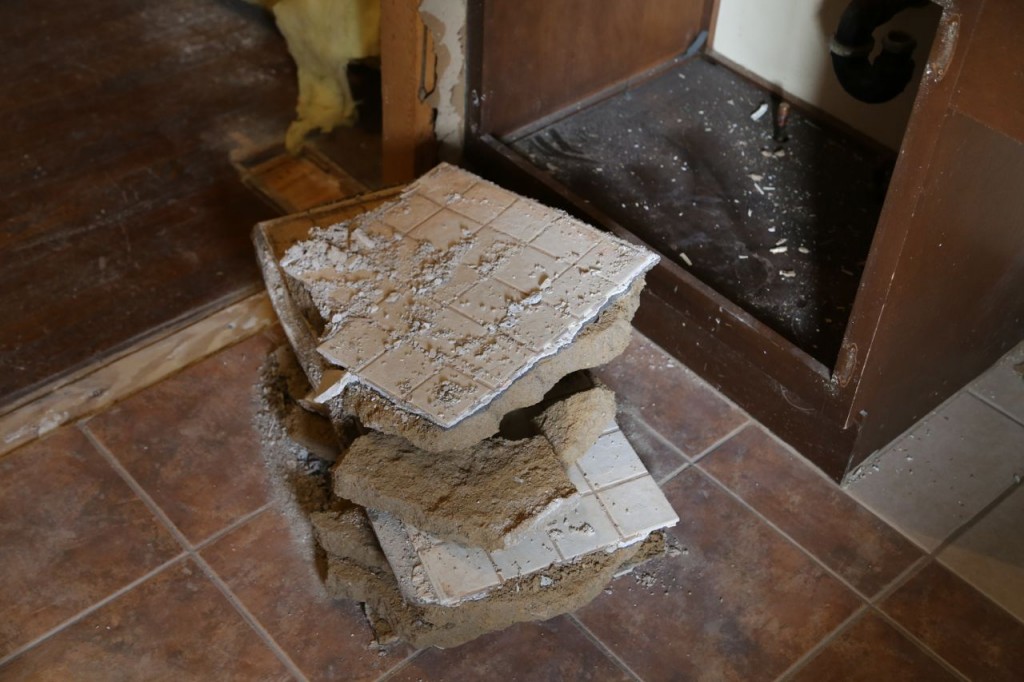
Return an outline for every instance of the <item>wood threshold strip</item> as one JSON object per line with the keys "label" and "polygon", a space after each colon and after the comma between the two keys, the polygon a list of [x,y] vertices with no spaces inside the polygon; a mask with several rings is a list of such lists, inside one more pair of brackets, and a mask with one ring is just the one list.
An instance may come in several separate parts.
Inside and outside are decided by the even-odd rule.
{"label": "wood threshold strip", "polygon": [[7,413],[0,416],[0,457],[29,442],[61,426],[103,410],[126,397],[158,382],[179,370],[259,332],[273,324],[277,319],[266,292],[260,292],[210,314],[183,328],[155,340],[150,339],[135,350],[102,364],[79,378],[55,387],[37,398]]}

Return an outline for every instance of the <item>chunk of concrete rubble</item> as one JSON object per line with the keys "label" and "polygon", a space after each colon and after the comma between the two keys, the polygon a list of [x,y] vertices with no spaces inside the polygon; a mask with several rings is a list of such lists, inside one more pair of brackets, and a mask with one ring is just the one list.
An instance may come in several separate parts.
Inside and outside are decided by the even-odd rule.
{"label": "chunk of concrete rubble", "polygon": [[599,551],[541,573],[510,581],[483,600],[467,601],[454,606],[409,603],[405,601],[393,573],[362,564],[349,556],[327,554],[326,589],[333,598],[363,601],[375,615],[387,623],[386,631],[393,632],[414,647],[448,648],[457,646],[489,632],[497,631],[519,622],[549,619],[581,608],[599,595],[624,566],[640,564],[665,553],[664,534],[654,533],[641,543],[610,552]]}
{"label": "chunk of concrete rubble", "polygon": [[528,372],[514,381],[506,390],[485,407],[449,428],[441,427],[422,417],[398,406],[367,385],[356,383],[347,385],[340,396],[327,403],[333,419],[353,416],[365,427],[405,438],[421,449],[436,453],[467,448],[498,433],[503,416],[513,411],[537,403],[563,377],[576,371],[606,364],[625,351],[631,337],[631,321],[636,311],[644,282],[637,279],[626,294],[616,300],[593,321],[584,327],[573,342],[552,355],[540,361]]}
{"label": "chunk of concrete rubble", "polygon": [[567,469],[578,494],[557,507],[523,524],[505,538],[505,546],[495,550],[445,540],[381,509],[367,508],[367,514],[404,597],[412,603],[450,605],[485,598],[510,580],[545,571],[558,564],[571,562],[594,551],[609,552],[641,542],[652,533],[676,525],[678,516],[625,437],[613,422],[612,428],[601,436],[585,455]]}
{"label": "chunk of concrete rubble", "polygon": [[573,341],[581,328],[659,261],[656,254],[579,221],[564,213],[511,193],[461,169],[443,163],[409,185],[400,198],[349,221],[310,230],[308,237],[291,244],[279,261],[298,305],[321,332],[317,351],[333,365],[347,369],[350,380],[369,385],[393,403],[442,427],[450,428],[491,401],[539,361]]}
{"label": "chunk of concrete rubble", "polygon": [[357,439],[333,470],[334,494],[359,504],[388,512],[443,539],[488,550],[503,549],[516,530],[578,492],[565,470],[591,448],[614,418],[614,394],[606,388],[597,387],[557,400],[533,420],[541,435],[510,440],[497,436],[466,449],[440,453],[427,452],[398,437],[373,432]]}
{"label": "chunk of concrete rubble", "polygon": [[552,405],[534,420],[537,426],[548,440],[565,465],[572,465],[586,453],[614,420],[616,409],[615,393],[606,388],[599,386],[592,389],[572,395]]}
{"label": "chunk of concrete rubble", "polygon": [[345,556],[365,567],[375,570],[390,570],[387,560],[381,549],[365,511],[362,507],[352,504],[339,511],[312,512],[309,517],[317,543],[328,554]]}
{"label": "chunk of concrete rubble", "polygon": [[334,494],[364,506],[386,510],[417,526],[454,541],[490,549],[503,548],[505,537],[518,526],[577,492],[551,445],[543,436],[512,441],[496,437],[466,449],[437,454],[418,449],[403,438],[379,433],[371,433],[357,439],[333,471]]}

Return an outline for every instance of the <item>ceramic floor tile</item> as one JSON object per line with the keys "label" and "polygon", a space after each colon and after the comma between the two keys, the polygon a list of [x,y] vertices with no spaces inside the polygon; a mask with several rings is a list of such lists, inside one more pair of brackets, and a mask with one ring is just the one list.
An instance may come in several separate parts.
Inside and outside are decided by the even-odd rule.
{"label": "ceramic floor tile", "polygon": [[933,563],[921,571],[881,604],[881,608],[933,651],[971,680],[999,681],[1024,680],[1024,626],[969,585],[938,564]]}
{"label": "ceramic floor tile", "polygon": [[637,416],[631,406],[620,404],[616,417],[623,433],[653,478],[660,481],[688,462],[681,452],[666,441]]}
{"label": "ceramic floor tile", "polygon": [[559,557],[553,543],[547,533],[542,529],[536,529],[522,535],[520,539],[510,549],[492,551],[490,555],[499,574],[503,580],[507,580],[541,570],[559,561]]}
{"label": "ceramic floor tile", "polygon": [[674,525],[679,521],[673,509],[660,493],[660,489],[650,476],[644,476],[600,490],[595,494],[615,525],[620,535],[627,539],[647,536],[653,531]]}
{"label": "ceramic floor tile", "polygon": [[944,565],[973,585],[1024,622],[1024,513],[1024,489],[1018,488],[972,527],[943,550],[937,557]]}
{"label": "ceramic floor tile", "polygon": [[636,455],[625,435],[619,430],[601,436],[595,444],[576,463],[592,489],[599,490],[645,474],[647,470]]}
{"label": "ceramic floor tile", "polygon": [[343,336],[332,337],[319,346],[317,350],[332,363],[352,371],[359,371],[383,353],[388,334],[367,318],[350,318],[341,324],[339,331]]}
{"label": "ceramic floor tile", "polygon": [[968,393],[960,393],[949,402],[917,424],[908,434],[891,445],[877,463],[878,471],[865,475],[847,488],[851,495],[928,551],[933,549],[959,527],[1014,484],[1015,477],[1024,474],[1024,428]]}
{"label": "ceramic floor tile", "polygon": [[358,604],[350,601],[334,601],[327,594],[317,573],[312,550],[294,540],[286,518],[272,510],[263,513],[213,543],[202,551],[202,556],[310,680],[373,680],[404,659],[411,651],[409,647],[400,645],[380,653],[369,646],[374,636]]}
{"label": "ceramic floor tile", "polygon": [[613,523],[596,497],[586,496],[564,511],[559,511],[554,518],[545,528],[564,560],[570,560],[605,547],[617,545],[620,537]]}
{"label": "ceramic floor tile", "polygon": [[1012,416],[1020,423],[1024,423],[1024,341],[970,385],[970,390],[994,404]]}
{"label": "ceramic floor tile", "polygon": [[244,681],[293,679],[282,663],[194,563],[183,561],[172,566],[51,637],[0,669],[0,678],[6,680],[74,680],[82,682],[106,682],[110,680],[235,680]]}
{"label": "ceramic floor tile", "polygon": [[641,576],[625,576],[612,583],[609,590],[576,614],[587,627],[645,681],[692,679],[723,680],[771,679],[789,667],[855,611],[862,603],[833,577],[697,470],[688,468],[665,485],[665,494],[682,519],[669,533],[677,539],[679,551],[643,566]]}
{"label": "ceramic floor tile", "polygon": [[381,220],[401,233],[405,234],[440,211],[441,206],[425,197],[415,194],[401,196],[395,208],[385,214],[381,215]]}
{"label": "ceramic floor tile", "polygon": [[406,343],[386,351],[359,371],[359,376],[375,386],[389,386],[397,396],[405,398],[416,388],[430,377],[436,373],[436,369],[426,352]]}
{"label": "ceramic floor tile", "polygon": [[447,204],[449,208],[481,223],[487,223],[494,219],[515,202],[518,197],[514,194],[490,183],[479,182],[462,193],[458,199]]}
{"label": "ceramic floor tile", "polygon": [[456,648],[446,650],[430,649],[421,653],[389,679],[395,682],[409,682],[425,680],[503,680],[527,682],[561,682],[569,680],[624,681],[632,680],[565,616],[543,622],[518,624],[500,632],[489,634]]}
{"label": "ceramic floor tile", "polygon": [[128,399],[88,422],[87,428],[104,444],[192,543],[197,543],[268,502],[265,474],[260,452],[259,435],[253,423],[257,407],[253,394],[260,367],[272,348],[270,341],[259,335],[225,350]]}
{"label": "ceramic floor tile", "polygon": [[[443,164],[412,184],[397,204],[387,204],[361,218],[312,232],[309,238],[291,245],[279,265],[309,296],[328,327],[320,341],[322,354],[331,362],[347,367],[386,397],[444,427],[452,426],[492,399],[513,380],[572,340],[586,322],[657,262],[658,256],[529,200],[521,199],[497,215],[511,201],[509,193],[461,170]],[[428,357],[412,364],[420,374],[412,383],[399,372],[378,371],[391,354],[423,346],[437,315],[446,306],[477,323],[480,335],[464,346],[434,344]],[[418,404],[410,392],[420,380],[451,367],[481,380],[475,390],[442,418],[430,405]],[[446,205],[403,235],[385,224],[389,211],[399,212],[404,227],[415,208],[410,204],[417,193]],[[566,268],[594,245],[615,246],[604,250],[614,259],[615,279],[605,279],[593,264],[584,270]],[[363,337],[358,324],[342,324],[346,318],[365,318],[373,323]],[[337,305],[330,292],[342,288],[349,303]],[[363,368],[355,367],[375,355],[374,348],[382,344],[388,349]],[[493,340],[499,336],[511,342],[498,349],[505,355],[497,357]],[[491,223],[481,224],[453,210],[459,208]],[[382,340],[378,330],[391,332]],[[533,238],[539,246],[526,245]]]}
{"label": "ceramic floor tile", "polygon": [[445,207],[409,232],[408,236],[418,241],[426,241],[433,245],[435,249],[442,251],[447,250],[476,232],[482,227],[479,223],[446,208]]}
{"label": "ceramic floor tile", "polygon": [[0,621],[0,659],[174,557],[182,549],[76,427],[64,427],[43,439],[30,444],[0,459],[0,602],[4,617]]}
{"label": "ceramic floor tile", "polygon": [[937,682],[959,679],[920,647],[905,637],[876,613],[868,612],[830,643],[809,662],[788,679],[798,682],[875,682],[879,680],[898,680],[906,682]]}
{"label": "ceramic floor tile", "polygon": [[492,228],[515,238],[523,242],[529,242],[544,230],[555,219],[550,210],[534,202],[520,198],[509,208],[489,223]]}
{"label": "ceramic floor tile", "polygon": [[453,605],[486,591],[501,584],[501,580],[487,553],[481,549],[465,547],[452,543],[440,543],[429,546],[420,551],[419,557],[441,604]]}
{"label": "ceramic floor tile", "polygon": [[746,415],[726,402],[719,394],[661,349],[641,334],[634,332],[633,339],[625,352],[613,361],[595,371],[595,376],[615,391],[620,409],[634,410],[646,423],[687,456],[696,456],[748,420]]}
{"label": "ceramic floor tile", "polygon": [[702,459],[699,466],[716,478],[868,597],[873,596],[890,583],[923,554],[914,545],[827,480],[807,462],[780,444],[757,425],[752,425],[739,432]]}
{"label": "ceramic floor tile", "polygon": [[509,537],[503,550],[489,553],[448,542],[406,524],[391,514],[369,510],[370,519],[406,598],[416,602],[453,604],[497,586],[505,580],[528,574],[600,550],[610,551],[640,541],[654,531],[674,525],[678,518],[628,442],[617,429],[605,434],[585,456],[595,471],[628,471],[629,477],[612,476],[597,496],[575,464],[569,469],[579,494],[540,514]]}

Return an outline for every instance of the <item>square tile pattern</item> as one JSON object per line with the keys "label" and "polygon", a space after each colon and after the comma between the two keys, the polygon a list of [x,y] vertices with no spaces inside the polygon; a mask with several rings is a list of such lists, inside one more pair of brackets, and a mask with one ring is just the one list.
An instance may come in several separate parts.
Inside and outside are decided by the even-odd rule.
{"label": "square tile pattern", "polygon": [[310,238],[292,246],[280,262],[286,273],[303,287],[327,325],[318,350],[329,362],[345,369],[396,403],[447,428],[484,406],[534,364],[572,341],[581,328],[656,263],[659,257],[556,211],[502,189],[454,166],[443,164],[410,185],[400,198],[352,221],[313,231]]}
{"label": "square tile pattern", "polygon": [[402,522],[391,515],[371,510],[370,517],[383,549],[396,574],[404,596],[412,602],[437,603],[448,606],[480,597],[508,580],[533,574],[597,551],[611,551],[642,541],[653,531],[674,526],[679,518],[620,430],[616,427],[602,435],[588,453],[569,468],[570,478],[576,486],[578,495],[540,516],[525,530],[517,534],[506,548],[490,552],[445,541]]}

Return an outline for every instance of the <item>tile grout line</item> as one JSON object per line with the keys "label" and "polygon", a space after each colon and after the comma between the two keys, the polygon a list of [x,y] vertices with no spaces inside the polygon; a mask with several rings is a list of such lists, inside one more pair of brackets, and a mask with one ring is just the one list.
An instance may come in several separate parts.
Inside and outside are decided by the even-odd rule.
{"label": "tile grout line", "polygon": [[155,501],[142,487],[113,454],[91,431],[86,424],[78,424],[77,427],[110,465],[121,477],[179,543],[184,547],[186,555],[192,559],[253,631],[259,636],[291,674],[299,681],[308,682],[306,677],[283,649],[198,553],[192,544]]}
{"label": "tile grout line", "polygon": [[946,660],[895,619],[876,606],[872,605],[869,609],[907,639],[914,644],[927,655],[949,672],[964,682],[971,682],[969,678],[958,670],[955,666]]}
{"label": "tile grout line", "polygon": [[385,682],[393,678],[397,674],[409,666],[412,661],[427,651],[427,648],[416,649],[402,660],[398,662],[391,668],[380,675],[375,682]]}
{"label": "tile grout line", "polygon": [[865,603],[860,606],[848,617],[806,651],[803,655],[799,657],[785,670],[774,679],[778,682],[783,682],[804,667],[826,648],[851,628],[853,624],[869,611],[870,605]]}
{"label": "tile grout line", "polygon": [[753,420],[744,414],[745,418],[744,422],[714,441],[708,446],[689,459],[692,463],[696,464],[712,452],[717,449],[752,424]]}
{"label": "tile grout line", "polygon": [[827,565],[820,559],[776,524],[762,514],[748,502],[709,472],[697,465],[699,472],[710,480],[728,495],[753,514],[758,519],[767,525],[849,590],[864,603],[870,603],[869,599],[860,589],[856,587],[836,571]]}
{"label": "tile grout line", "polygon": [[193,545],[195,551],[198,552],[207,548],[228,534],[246,524],[256,517],[273,508],[274,502],[269,502],[252,511],[245,514],[216,532],[199,542]]}
{"label": "tile grout line", "polygon": [[173,557],[146,573],[92,604],[48,631],[8,654],[0,658],[0,669],[16,658],[39,645],[51,637],[63,630],[74,625],[113,601],[152,578],[172,565],[188,557],[187,551],[183,550]]}
{"label": "tile grout line", "polygon": [[[655,440],[668,447],[684,461],[689,461],[689,457],[678,447],[647,422],[647,420],[636,411],[628,417],[638,423],[654,436]],[[615,420],[619,430],[623,432],[618,417],[618,412],[617,410]]]}
{"label": "tile grout line", "polygon": [[1024,418],[1014,415],[997,403],[980,393],[974,388],[968,387],[965,392],[1017,424],[1024,427]]}
{"label": "tile grout line", "polygon": [[584,624],[580,621],[575,612],[566,614],[569,619],[585,637],[622,670],[628,674],[636,681],[642,682],[643,678],[639,675],[610,647],[606,644]]}

